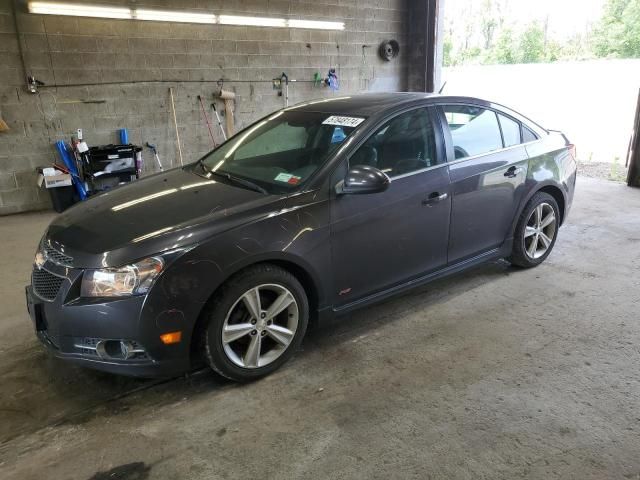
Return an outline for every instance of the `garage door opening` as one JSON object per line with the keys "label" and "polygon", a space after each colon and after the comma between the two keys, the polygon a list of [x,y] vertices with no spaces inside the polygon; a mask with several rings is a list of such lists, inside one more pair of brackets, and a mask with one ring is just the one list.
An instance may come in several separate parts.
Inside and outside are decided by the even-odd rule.
{"label": "garage door opening", "polygon": [[626,180],[626,160],[640,83],[640,0],[580,0],[527,2],[523,0],[449,0],[444,4],[443,59],[442,80],[445,94],[476,96],[511,106],[548,128],[562,130],[577,147],[580,174],[620,181]]}

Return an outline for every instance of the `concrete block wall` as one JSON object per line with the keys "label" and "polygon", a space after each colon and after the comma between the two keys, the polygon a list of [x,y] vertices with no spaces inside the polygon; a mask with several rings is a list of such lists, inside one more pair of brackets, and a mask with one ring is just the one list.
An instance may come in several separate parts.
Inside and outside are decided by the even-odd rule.
{"label": "concrete block wall", "polygon": [[[184,163],[196,160],[212,147],[197,97],[201,94],[207,114],[212,118],[211,103],[215,101],[222,112],[223,103],[213,98],[220,85],[235,92],[235,131],[284,105],[283,100],[273,88],[270,80],[284,73],[296,81],[289,86],[290,105],[308,99],[376,90],[407,90],[412,84],[420,84],[411,68],[420,36],[408,36],[411,0],[143,0],[135,3],[140,7],[199,10],[222,14],[284,17],[345,22],[345,31],[210,25],[36,15],[26,13],[26,6],[19,2],[17,21],[20,34],[15,30],[10,0],[0,0],[0,115],[11,128],[0,135],[0,215],[50,207],[48,193],[36,187],[35,167],[51,164],[56,157],[53,145],[56,140],[70,138],[81,127],[90,146],[118,142],[118,129],[127,127],[131,142],[142,146],[146,141],[157,145],[165,167],[178,166],[177,145],[170,107],[169,88],[173,88]],[[401,44],[401,56],[392,62],[385,62],[376,55],[380,41],[393,38]],[[18,42],[22,45],[28,74],[48,84],[35,95],[25,91]],[[316,72],[325,77],[330,67],[337,70],[341,89],[336,92],[311,83]],[[156,170],[151,153],[145,149],[145,175]],[[217,142],[223,140],[214,121],[214,135]],[[105,4],[86,0],[81,3]]]}

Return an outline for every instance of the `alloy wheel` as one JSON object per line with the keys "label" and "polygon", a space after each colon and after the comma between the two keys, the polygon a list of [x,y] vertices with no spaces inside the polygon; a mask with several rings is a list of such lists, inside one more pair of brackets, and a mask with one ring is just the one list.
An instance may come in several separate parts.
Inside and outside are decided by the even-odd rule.
{"label": "alloy wheel", "polygon": [[557,222],[555,212],[552,206],[548,203],[539,203],[532,212],[526,224],[524,235],[524,249],[527,255],[532,259],[537,259],[545,255],[551,246],[557,230]]}
{"label": "alloy wheel", "polygon": [[277,284],[263,284],[246,291],[233,305],[227,314],[223,325],[222,342],[225,354],[233,363],[241,367],[252,369],[266,366],[276,360],[290,345],[295,335],[298,326],[299,312],[297,301],[291,292],[284,286]]}

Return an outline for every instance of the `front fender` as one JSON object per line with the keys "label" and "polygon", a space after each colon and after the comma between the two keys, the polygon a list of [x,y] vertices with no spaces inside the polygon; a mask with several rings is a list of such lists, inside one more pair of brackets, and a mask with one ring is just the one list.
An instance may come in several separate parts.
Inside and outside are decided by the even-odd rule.
{"label": "front fender", "polygon": [[325,286],[331,281],[330,269],[331,257],[327,200],[305,204],[301,204],[272,213],[260,220],[220,234],[196,246],[174,261],[158,280],[148,296],[143,313],[146,322],[153,322],[165,331],[182,330],[184,336],[190,339],[201,312],[213,294],[231,275],[253,264],[270,261],[289,264],[304,272],[313,284],[318,308],[326,304]]}

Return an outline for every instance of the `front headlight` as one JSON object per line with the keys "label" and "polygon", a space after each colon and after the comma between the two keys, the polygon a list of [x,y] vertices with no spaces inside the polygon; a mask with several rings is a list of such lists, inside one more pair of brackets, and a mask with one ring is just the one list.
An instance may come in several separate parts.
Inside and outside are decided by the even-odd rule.
{"label": "front headlight", "polygon": [[129,265],[118,268],[111,268],[95,270],[86,270],[83,276],[81,288],[81,296],[86,297],[105,297],[139,295],[147,293],[153,284],[156,278],[164,268],[164,263],[162,259],[158,257],[151,257]]}

